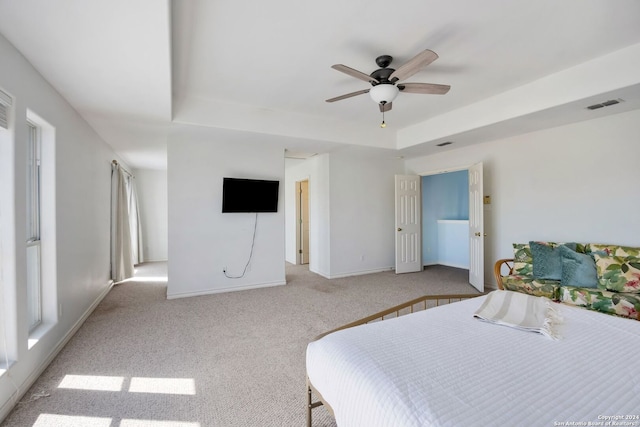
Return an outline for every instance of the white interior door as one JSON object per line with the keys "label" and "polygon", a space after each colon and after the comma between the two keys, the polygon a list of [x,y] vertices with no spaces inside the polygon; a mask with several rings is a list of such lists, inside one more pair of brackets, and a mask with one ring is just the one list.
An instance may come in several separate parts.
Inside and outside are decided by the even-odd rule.
{"label": "white interior door", "polygon": [[482,162],[469,167],[469,257],[469,283],[481,292],[484,292],[484,239],[483,200],[483,173]]}
{"label": "white interior door", "polygon": [[309,204],[308,181],[306,180],[300,182],[300,251],[301,259],[300,264],[309,264]]}
{"label": "white interior door", "polygon": [[396,274],[421,271],[422,267],[421,244],[421,188],[420,190],[421,177],[412,175],[395,175],[395,215],[396,237],[396,257],[395,268]]}
{"label": "white interior door", "polygon": [[296,263],[299,265],[304,264],[309,264],[309,237],[310,233],[309,228],[309,203],[308,180],[296,181],[296,249],[297,259]]}

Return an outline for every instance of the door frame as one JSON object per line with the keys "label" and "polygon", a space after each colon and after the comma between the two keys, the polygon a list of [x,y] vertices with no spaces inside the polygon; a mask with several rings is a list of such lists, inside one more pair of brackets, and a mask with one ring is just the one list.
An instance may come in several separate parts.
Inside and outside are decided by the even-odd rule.
{"label": "door frame", "polygon": [[[438,175],[445,173],[455,172],[462,171],[468,171],[475,165],[479,163],[484,163],[480,161],[476,161],[478,162],[471,163],[467,165],[463,165],[459,166],[440,169],[436,170],[420,172],[416,174],[421,178],[425,176]],[[483,246],[484,246],[486,233],[483,232],[483,236],[481,237]],[[422,239],[423,235],[421,234],[420,238]],[[481,207],[484,209],[484,206]],[[484,269],[484,266],[481,267]],[[422,229],[424,230],[424,226]],[[483,220],[484,223],[484,217]]]}
{"label": "door frame", "polygon": [[[307,226],[306,232],[302,225],[301,193],[303,181],[307,183],[307,217],[309,214],[309,178],[308,178],[295,181],[295,210],[296,232],[296,265],[309,264],[309,259],[305,263],[303,257],[302,238],[306,237],[307,245],[310,249],[309,240],[310,231]],[[306,257],[309,258],[310,254]],[[305,236],[302,236],[304,232]]]}

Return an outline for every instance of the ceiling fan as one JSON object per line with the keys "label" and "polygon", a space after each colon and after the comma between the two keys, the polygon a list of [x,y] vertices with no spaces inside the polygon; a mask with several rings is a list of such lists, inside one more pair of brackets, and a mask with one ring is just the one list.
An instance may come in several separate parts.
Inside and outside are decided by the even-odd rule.
{"label": "ceiling fan", "polygon": [[400,92],[424,94],[446,94],[450,89],[449,85],[425,83],[398,83],[411,76],[437,59],[438,55],[427,48],[396,69],[388,68],[393,60],[392,56],[383,55],[376,58],[376,63],[380,68],[374,71],[369,75],[342,64],[335,64],[331,68],[372,84],[371,88],[358,91],[327,99],[326,102],[333,102],[367,93],[369,93],[371,97],[379,106],[380,110],[383,114],[383,122],[380,126],[384,127],[384,112],[391,110],[393,101]]}

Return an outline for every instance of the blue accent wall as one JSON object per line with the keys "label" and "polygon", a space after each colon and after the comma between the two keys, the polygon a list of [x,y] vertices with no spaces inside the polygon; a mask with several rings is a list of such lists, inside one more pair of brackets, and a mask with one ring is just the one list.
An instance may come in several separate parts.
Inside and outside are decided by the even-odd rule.
{"label": "blue accent wall", "polygon": [[[469,204],[469,193],[468,170],[459,171],[427,176],[422,176],[422,251],[423,265],[438,264],[438,220],[468,220]],[[468,241],[467,247],[460,250],[468,250]]]}

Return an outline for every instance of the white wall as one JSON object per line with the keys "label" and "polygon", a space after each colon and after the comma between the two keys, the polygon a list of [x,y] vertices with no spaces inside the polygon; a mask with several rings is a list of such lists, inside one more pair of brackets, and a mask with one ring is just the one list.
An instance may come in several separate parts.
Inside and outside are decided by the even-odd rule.
{"label": "white wall", "polygon": [[[284,148],[276,144],[249,142],[241,132],[227,131],[223,132],[217,131],[215,139],[205,133],[199,137],[176,133],[170,139],[168,145],[168,217],[169,235],[168,280],[167,297],[173,298],[285,284],[284,207],[283,186],[284,176]],[[222,189],[223,177],[277,180],[281,181],[278,213],[259,213],[253,256],[249,269],[243,278],[233,279],[225,277],[223,269],[227,268],[227,274],[235,276],[241,275],[251,250],[255,213],[221,213]]]}
{"label": "white wall", "polygon": [[331,222],[330,209],[331,205],[330,190],[330,160],[331,158],[329,154],[324,154],[314,157],[312,164],[314,173],[310,176],[314,183],[310,182],[309,193],[309,197],[316,199],[313,203],[313,213],[314,222],[312,223],[310,217],[310,270],[325,277],[330,277],[331,273],[331,244],[329,231],[331,226]]}
{"label": "white wall", "polygon": [[635,186],[638,180],[640,110],[628,112],[481,144],[405,161],[408,171],[419,174],[451,168],[464,167],[480,161],[484,162],[484,193],[492,197],[492,204],[485,207],[485,281],[488,285],[496,283],[491,273],[496,259],[513,256],[511,243],[544,240],[609,243],[640,246],[640,222],[637,218],[640,203]]}
{"label": "white wall", "polygon": [[168,223],[167,184],[167,170],[137,169],[134,171],[142,228],[143,250],[144,261],[166,261],[168,257]]}
{"label": "white wall", "polygon": [[395,266],[395,192],[394,175],[404,173],[404,166],[395,151],[390,150],[349,147],[331,153],[330,162],[330,274],[330,278],[388,270]]}
{"label": "white wall", "polygon": [[[0,217],[2,288],[5,306],[0,311],[6,321],[9,352],[14,362],[0,377],[0,419],[7,415],[19,392],[25,392],[66,341],[110,288],[109,275],[110,186],[111,160],[116,158],[111,150],[76,112],[4,38],[0,35],[0,87],[15,97],[13,127],[8,138],[2,138],[3,187],[0,196]],[[44,301],[54,304],[54,317],[56,307],[61,308],[57,321],[47,325],[47,331],[32,348],[28,348],[28,334],[25,285],[26,267],[25,219],[26,215],[26,151],[27,129],[26,122],[28,108],[55,128],[55,151],[54,156],[55,184],[49,182],[44,186],[53,186],[55,212],[43,212],[52,222],[52,231],[55,235],[55,254],[49,254],[56,262],[52,265],[55,301]]]}

